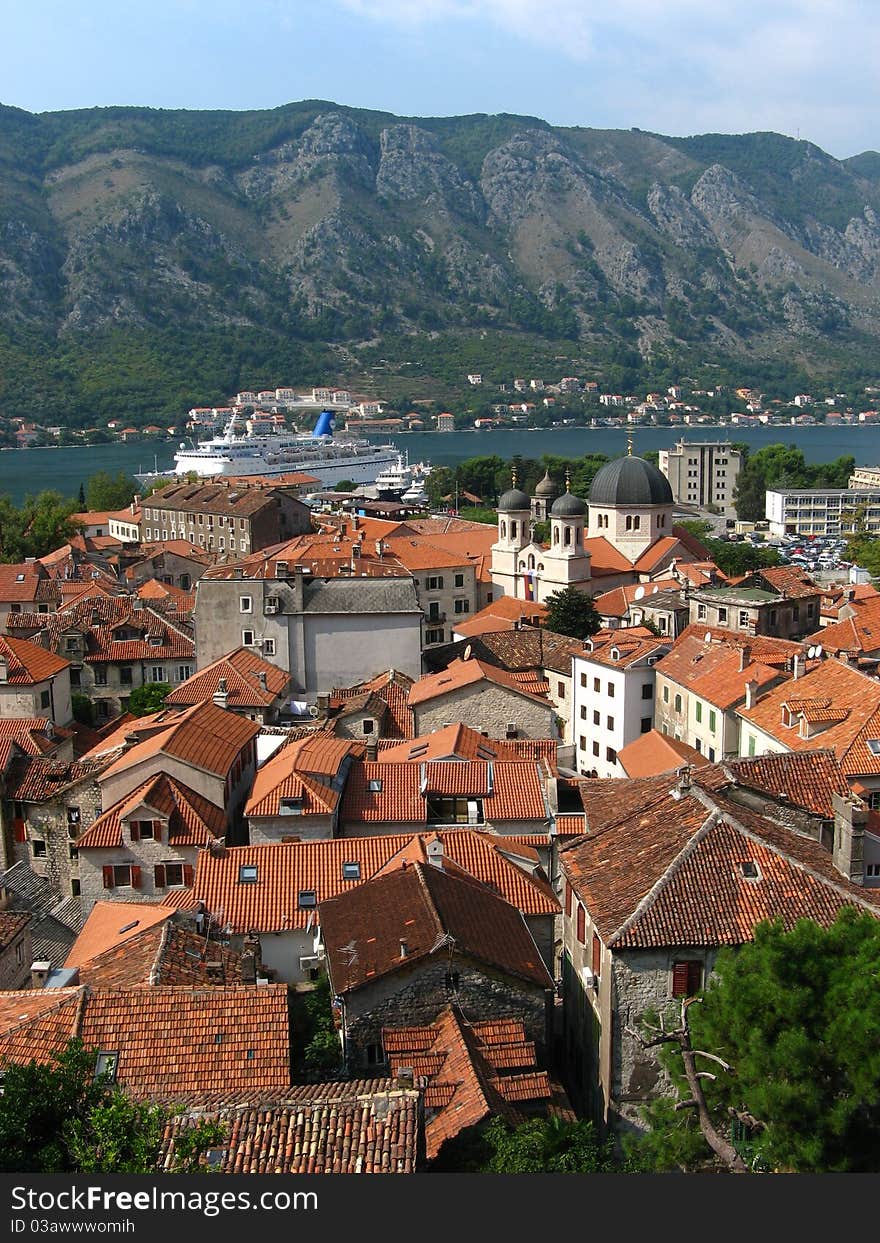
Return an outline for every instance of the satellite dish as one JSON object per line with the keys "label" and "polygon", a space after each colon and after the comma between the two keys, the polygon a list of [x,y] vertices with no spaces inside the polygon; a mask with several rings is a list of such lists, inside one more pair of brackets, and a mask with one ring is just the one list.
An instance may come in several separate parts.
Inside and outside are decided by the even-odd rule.
{"label": "satellite dish", "polygon": [[465,647],[462,658],[465,662],[472,657],[472,647],[470,643]]}
{"label": "satellite dish", "polygon": [[639,600],[643,598],[645,594],[645,590],[644,586],[639,585],[636,589],[634,596],[634,600]]}
{"label": "satellite dish", "polygon": [[309,715],[314,718],[319,715],[319,710],[317,706],[311,705],[308,710]]}
{"label": "satellite dish", "polygon": [[712,636],[711,631],[707,631],[704,636],[704,642],[709,643],[712,641]]}
{"label": "satellite dish", "polygon": [[823,654],[823,649],[822,645],[817,645],[815,648],[815,657],[820,658]]}
{"label": "satellite dish", "polygon": [[814,659],[816,655],[816,650],[815,646],[810,646],[807,652],[807,659]]}

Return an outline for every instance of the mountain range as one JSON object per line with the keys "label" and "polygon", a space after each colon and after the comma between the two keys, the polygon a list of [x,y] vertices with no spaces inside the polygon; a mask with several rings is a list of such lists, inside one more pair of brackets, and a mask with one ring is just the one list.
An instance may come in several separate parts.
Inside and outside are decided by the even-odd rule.
{"label": "mountain range", "polygon": [[119,107],[37,115],[0,106],[0,415],[50,410],[80,422],[126,399],[135,413],[220,400],[236,388],[365,375],[379,361],[394,374],[418,356],[422,379],[455,386],[464,364],[491,375],[494,363],[536,365],[561,357],[603,370],[709,357],[812,371],[870,367],[880,333],[880,155],[871,151],[841,162],[812,144],[769,133],[671,138],[647,132],[555,127],[524,115],[407,118],[308,100],[265,112],[188,112]]}

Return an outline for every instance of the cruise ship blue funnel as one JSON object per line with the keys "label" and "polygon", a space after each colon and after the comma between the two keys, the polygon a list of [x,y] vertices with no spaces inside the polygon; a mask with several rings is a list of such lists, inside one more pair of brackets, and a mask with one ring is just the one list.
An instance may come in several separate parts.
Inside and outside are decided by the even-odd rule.
{"label": "cruise ship blue funnel", "polygon": [[332,436],[334,427],[334,416],[332,412],[324,409],[319,415],[313,431],[313,437],[318,438],[326,436]]}

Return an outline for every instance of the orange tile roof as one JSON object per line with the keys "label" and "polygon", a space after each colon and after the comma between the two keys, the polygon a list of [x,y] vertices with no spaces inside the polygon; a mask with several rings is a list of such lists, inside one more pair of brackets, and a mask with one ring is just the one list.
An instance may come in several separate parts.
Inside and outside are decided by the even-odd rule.
{"label": "orange tile roof", "polygon": [[594,604],[597,611],[602,617],[621,617],[625,616],[631,604],[638,599],[650,604],[650,596],[660,591],[679,590],[680,585],[677,579],[669,578],[650,583],[637,583],[620,586],[595,597]]}
{"label": "orange tile roof", "polygon": [[59,596],[59,586],[48,577],[40,562],[0,565],[0,601],[14,603],[57,603]]}
{"label": "orange tile roof", "polygon": [[[880,773],[880,756],[874,755],[867,742],[880,738],[880,684],[835,658],[830,658],[819,663],[795,683],[787,682],[766,692],[751,709],[739,709],[740,716],[774,738],[790,751],[803,751],[815,748],[817,744],[833,750],[848,777]],[[816,701],[823,701],[835,707],[827,727],[806,737],[801,736],[799,724],[801,715],[816,722]],[[790,700],[791,706],[788,716],[792,726],[785,725],[783,714]]]}
{"label": "orange tile roof", "polygon": [[142,806],[154,810],[167,819],[169,843],[178,846],[203,846],[225,835],[228,825],[225,811],[173,777],[160,773],[149,778],[98,817],[76,840],[79,849],[119,847],[123,842],[122,821]]}
{"label": "orange tile roof", "polygon": [[221,709],[212,703],[203,702],[174,714],[162,712],[149,719],[157,723],[161,719],[162,727],[134,745],[114,762],[105,775],[114,775],[155,756],[164,754],[203,770],[225,778],[240,753],[260,731],[260,725],[238,714]]}
{"label": "orange tile roof", "polygon": [[383,764],[422,760],[460,759],[465,760],[520,760],[537,758],[539,754],[546,754],[548,759],[555,757],[556,743],[552,740],[511,740],[505,741],[486,738],[480,733],[462,723],[450,725],[426,735],[380,747],[379,756]]}
{"label": "orange tile roof", "polygon": [[[850,883],[833,867],[830,854],[816,841],[791,830],[786,824],[733,802],[726,793],[702,788],[702,773],[693,774],[691,789],[674,800],[667,780],[641,781],[642,799],[627,814],[605,828],[562,849],[560,859],[562,870],[588,909],[605,944],[612,947],[645,947],[738,945],[750,940],[756,923],[779,917],[788,929],[804,917],[828,926],[844,906],[858,906],[880,917],[880,894]],[[745,877],[739,864],[753,861],[760,871],[756,880]]]}
{"label": "orange tile roof", "polygon": [[612,667],[626,667],[652,655],[661,655],[663,649],[668,648],[671,640],[653,635],[647,628],[639,626],[599,631],[584,642],[581,653],[582,659]]}
{"label": "orange tile roof", "polygon": [[475,658],[466,660],[456,659],[444,670],[438,673],[425,675],[412,685],[409,695],[410,708],[420,704],[483,681],[487,681],[548,705],[546,700],[523,689],[512,675],[497,667]]}
{"label": "orange tile roof", "polygon": [[[290,686],[290,674],[265,660],[249,649],[242,647],[218,659],[195,674],[167,696],[166,704],[192,705],[212,698],[219,690],[220,678],[225,679],[229,708],[267,708]],[[266,689],[261,688],[260,674],[265,676]]]}
{"label": "orange tile roof", "polygon": [[13,638],[7,635],[0,635],[0,656],[6,657],[8,673],[4,684],[15,686],[31,686],[36,685],[70,668],[70,662],[39,646],[26,640]]}
{"label": "orange tile roof", "polygon": [[[514,1126],[527,1116],[509,1107],[508,1100],[532,1101],[529,1117],[536,1111],[560,1115],[564,1096],[558,1085],[552,1086],[546,1072],[502,1074],[498,1072],[527,1070],[536,1066],[535,1044],[527,1039],[521,1021],[503,1019],[492,1024],[469,1024],[457,1011],[447,1007],[430,1027],[384,1028],[381,1036],[393,1075],[404,1067],[411,1067],[418,1079],[425,1079],[425,1105],[429,1112],[426,1125],[426,1154],[429,1160],[436,1158],[443,1143],[492,1114],[498,1114]],[[486,1038],[481,1038],[482,1029],[488,1029]]]}
{"label": "orange tile roof", "polygon": [[609,542],[605,536],[596,536],[584,539],[584,550],[591,559],[591,576],[596,577],[623,572],[633,572],[633,564]]}
{"label": "orange tile roof", "polygon": [[[279,816],[283,799],[301,799],[301,814],[326,816],[334,813],[340,801],[341,789],[347,766],[355,755],[363,751],[363,745],[348,739],[339,739],[322,730],[282,746],[257,772],[250,798],[245,808],[245,815],[252,818]],[[292,830],[297,820],[291,817]]]}
{"label": "orange tile roof", "polygon": [[0,741],[8,744],[13,743],[27,755],[37,757],[56,751],[63,738],[70,736],[68,732],[53,726],[50,718],[0,718]]}
{"label": "orange tile roof", "polygon": [[808,643],[821,645],[826,652],[836,655],[847,652],[863,655],[875,655],[880,653],[880,594],[866,600],[849,602],[855,616],[838,621],[820,629],[808,638]]}
{"label": "orange tile roof", "polygon": [[114,949],[158,924],[164,923],[171,918],[171,912],[155,905],[129,903],[97,902],[92,909],[82,929],[70,950],[64,963],[65,967],[76,966],[109,950]]}
{"label": "orange tile roof", "polygon": [[[165,921],[139,930],[123,943],[88,958],[66,965],[78,967],[78,983],[101,989],[146,988],[161,985],[186,985],[192,987],[219,987],[241,983],[242,971],[240,955],[215,941],[206,942],[203,936],[177,926],[172,921],[173,911],[159,907],[167,917]],[[127,904],[114,904],[124,909]]]}
{"label": "orange tile roof", "polygon": [[[369,880],[348,892],[320,903],[322,935],[333,989],[343,995],[425,960],[438,951],[447,956],[446,937],[454,937],[456,953],[473,958],[542,989],[552,988],[552,981],[519,910],[481,884],[430,865],[416,864]],[[354,941],[359,953],[353,958],[346,948]],[[407,943],[407,955],[401,957],[401,938]]]}
{"label": "orange tile roof", "polygon": [[650,777],[676,769],[686,764],[701,766],[707,763],[706,757],[681,741],[652,729],[623,747],[618,754],[618,759],[628,778]]}
{"label": "orange tile roof", "polygon": [[[349,891],[384,869],[393,858],[421,857],[425,842],[439,836],[447,858],[481,883],[495,886],[504,897],[527,915],[551,914],[558,910],[558,904],[542,877],[534,877],[504,856],[490,835],[462,828],[414,835],[407,833],[229,848],[221,854],[206,851],[199,854],[191,900],[202,902],[235,932],[281,930],[305,926],[316,917],[314,908],[299,908],[298,893],[314,889],[318,903]],[[257,867],[257,882],[240,882],[241,867]],[[344,863],[358,863],[359,878],[343,876]]]}
{"label": "orange tile roof", "polygon": [[173,1164],[176,1139],[201,1121],[219,1124],[225,1138],[212,1149],[212,1172],[246,1175],[251,1174],[411,1174],[417,1171],[421,1159],[423,1122],[420,1092],[395,1089],[387,1079],[367,1086],[362,1083],[312,1085],[281,1094],[261,1092],[259,1103],[251,1100],[239,1105],[209,1107],[196,1100],[192,1110],[173,1116],[163,1138],[163,1160]]}

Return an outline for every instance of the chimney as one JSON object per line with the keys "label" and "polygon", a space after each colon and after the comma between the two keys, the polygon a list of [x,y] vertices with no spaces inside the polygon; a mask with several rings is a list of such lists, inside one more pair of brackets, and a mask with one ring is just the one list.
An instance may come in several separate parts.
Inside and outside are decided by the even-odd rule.
{"label": "chimney", "polygon": [[318,692],[316,696],[316,705],[319,711],[325,713],[329,710],[330,704],[330,696],[329,692]]}
{"label": "chimney", "polygon": [[414,1068],[407,1066],[401,1066],[397,1068],[394,1076],[395,1088],[402,1090],[413,1090],[415,1085]]}
{"label": "chimney", "polygon": [[758,683],[757,679],[751,678],[745,685],[745,709],[750,710],[754,707],[757,699]]}
{"label": "chimney", "polygon": [[444,866],[444,848],[442,840],[439,836],[436,836],[428,842],[426,847],[429,864],[434,867],[443,870]]}
{"label": "chimney", "polygon": [[403,959],[407,957],[408,953],[408,944],[405,939],[401,938],[399,942],[400,952],[400,958]]}
{"label": "chimney", "polygon": [[369,762],[376,762],[378,758],[378,741],[374,738],[369,740],[366,744],[365,759]]}
{"label": "chimney", "polygon": [[256,984],[256,978],[262,969],[261,952],[261,944],[258,932],[251,930],[243,939],[241,958],[241,981],[245,984]]}
{"label": "chimney", "polygon": [[218,683],[218,690],[212,695],[213,703],[220,708],[225,709],[228,707],[228,693],[227,682],[225,678],[221,677]]}
{"label": "chimney", "polygon": [[743,645],[740,650],[740,660],[739,669],[741,673],[747,668],[751,661],[752,649],[750,645]]}
{"label": "chimney", "polygon": [[801,653],[796,653],[792,660],[792,674],[793,680],[796,680],[802,676],[804,672],[804,660]]}
{"label": "chimney", "polygon": [[47,980],[52,968],[50,960],[37,960],[32,962],[31,967],[31,988],[35,990],[44,989],[46,986]]}
{"label": "chimney", "polygon": [[858,885],[864,884],[864,836],[867,819],[867,809],[863,806],[858,806],[853,798],[833,793],[832,798],[834,813],[834,837],[832,851],[832,860],[835,867],[845,878]]}
{"label": "chimney", "polygon": [[265,671],[260,671],[258,674],[258,679],[260,687],[264,692],[268,692],[267,675]]}

